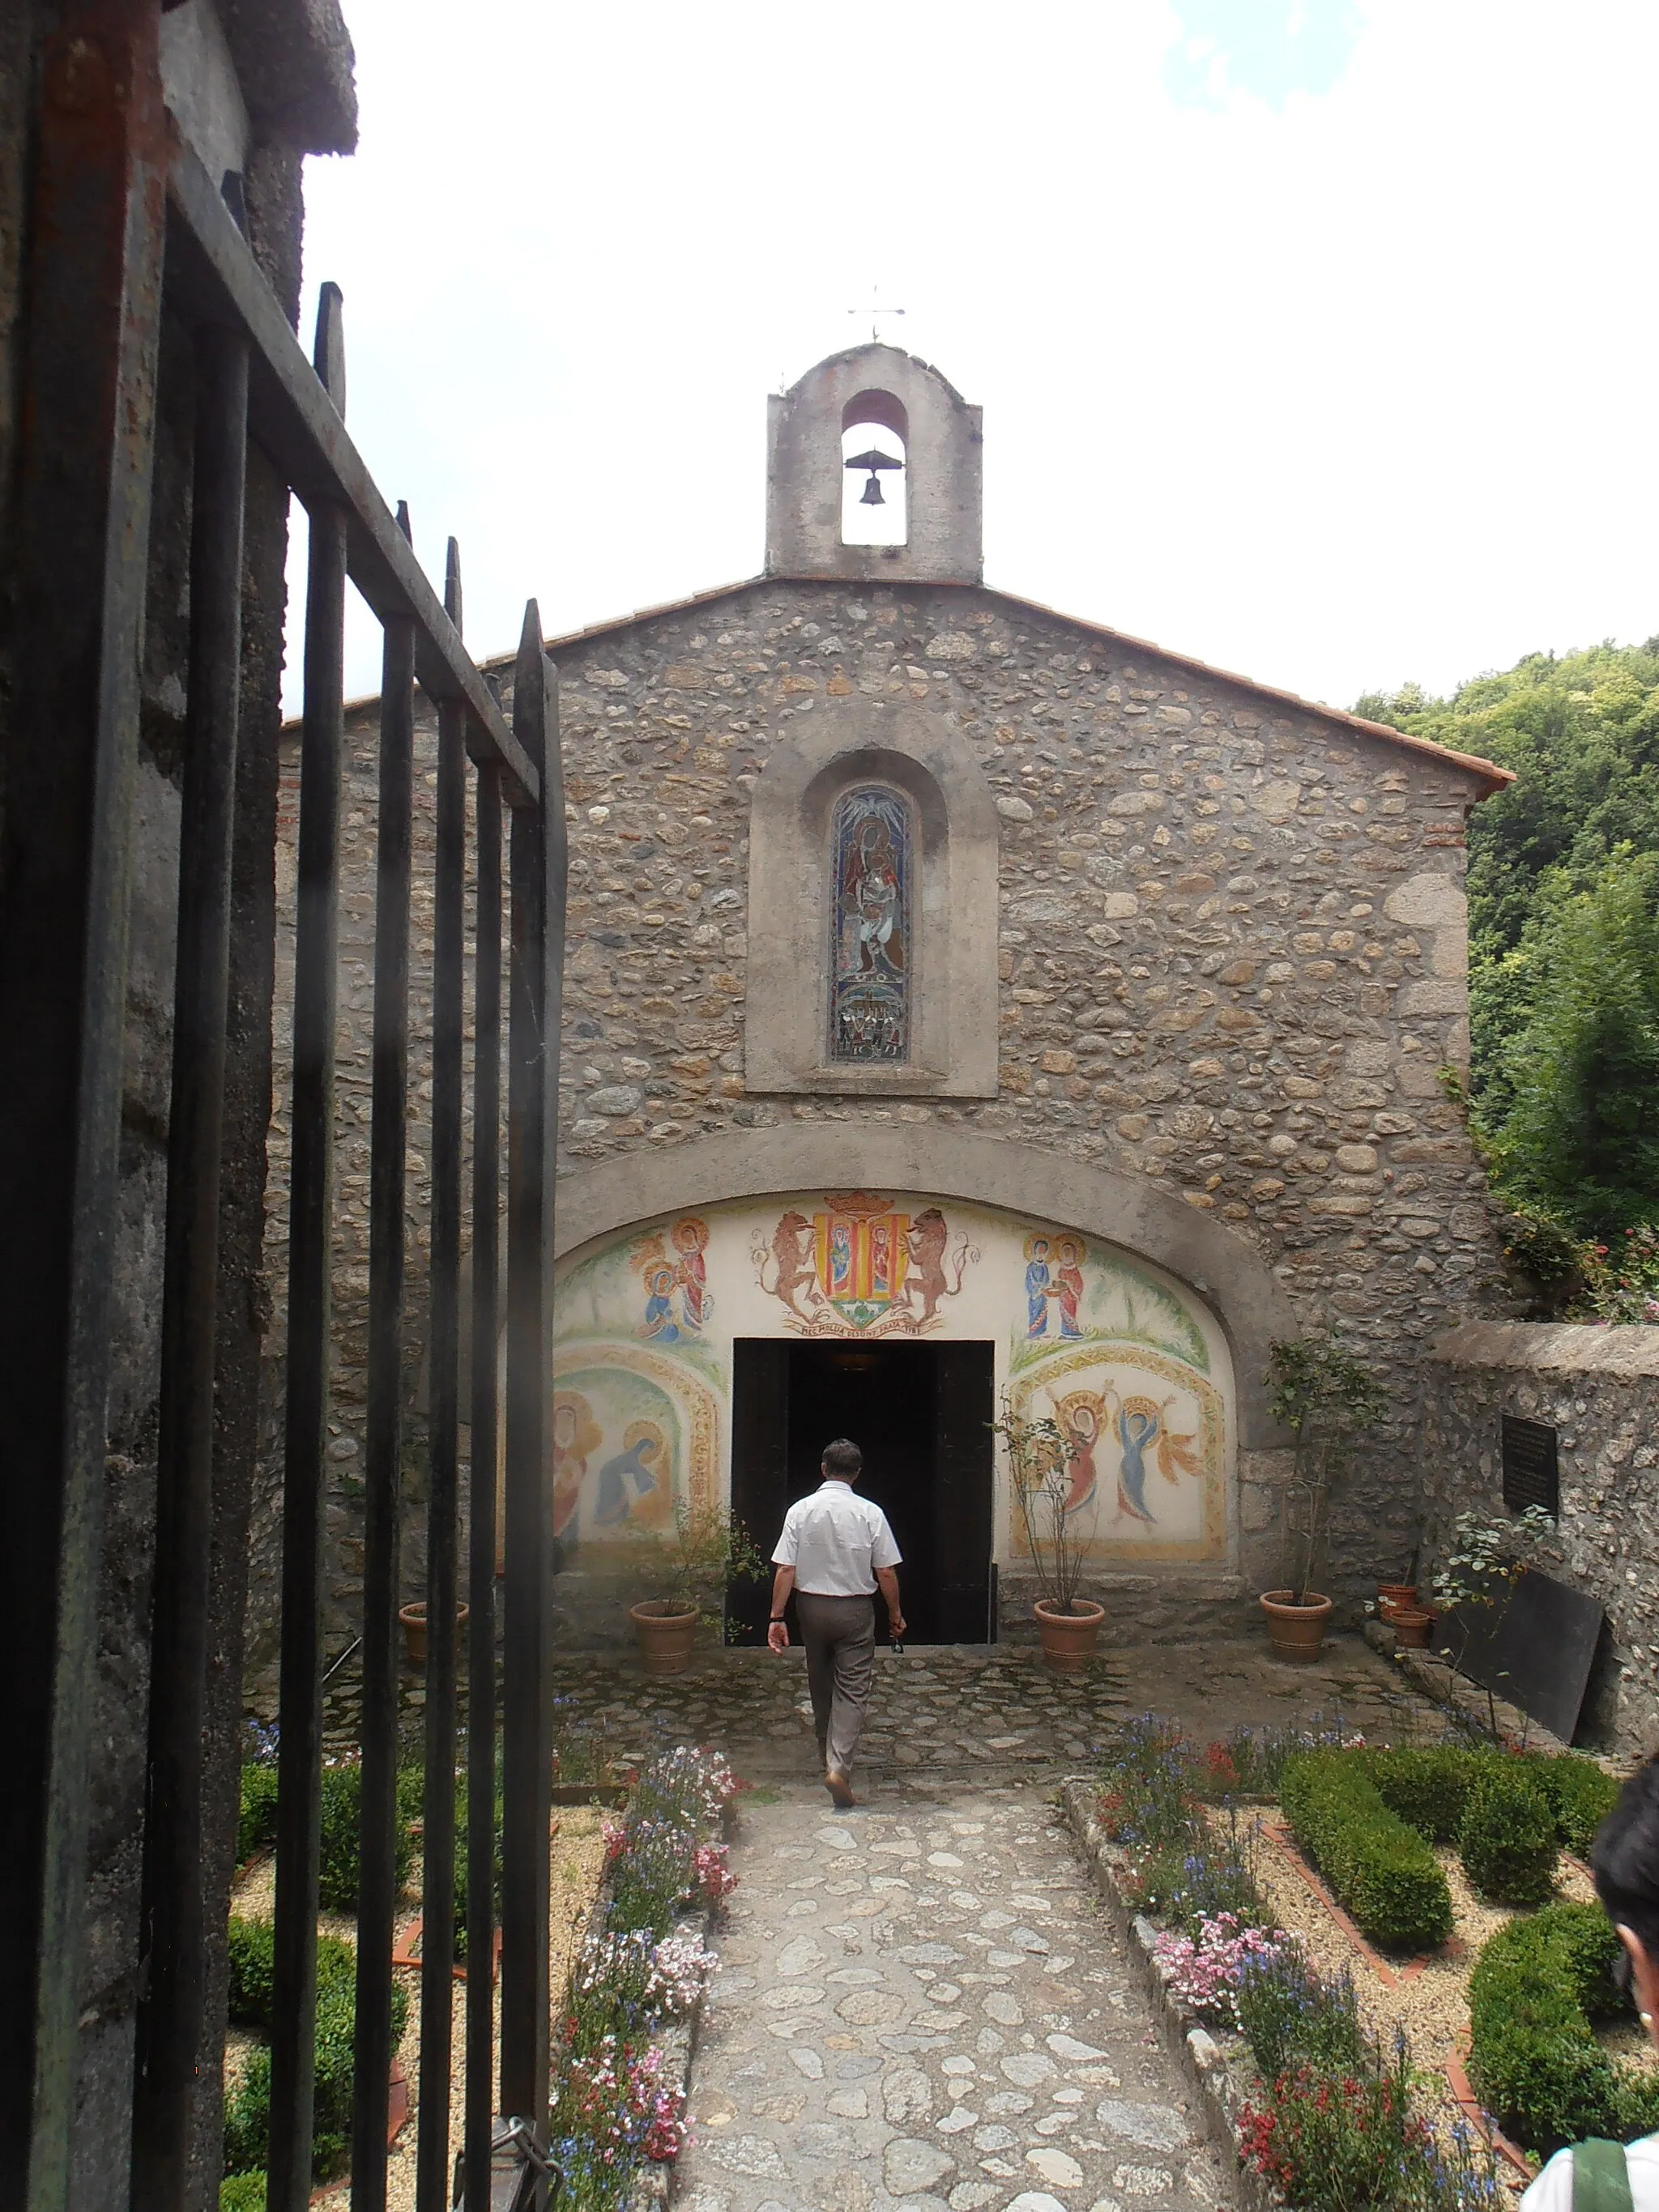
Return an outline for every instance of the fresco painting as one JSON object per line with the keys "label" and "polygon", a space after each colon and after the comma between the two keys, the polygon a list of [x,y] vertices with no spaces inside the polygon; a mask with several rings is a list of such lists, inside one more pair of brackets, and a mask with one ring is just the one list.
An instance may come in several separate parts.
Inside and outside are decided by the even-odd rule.
{"label": "fresco painting", "polygon": [[[1073,1230],[921,1194],[857,1189],[806,1191],[669,1213],[574,1255],[561,1270],[556,1307],[555,1531],[586,1562],[612,1558],[670,1527],[676,1500],[712,1501],[727,1493],[733,1340],[748,1337],[985,1340],[994,1346],[996,1381],[1022,1412],[1057,1421],[1072,1443],[1067,1511],[1092,1563],[1216,1562],[1227,1555],[1232,1381],[1224,1335],[1201,1302],[1150,1263]],[[1021,1565],[1018,1515],[1000,1498],[998,1553],[1012,1571]]]}
{"label": "fresco painting", "polygon": [[639,1243],[632,1255],[646,1292],[639,1333],[645,1339],[672,1344],[698,1336],[713,1312],[705,1255],[708,1239],[708,1223],[695,1214],[677,1219],[665,1236],[660,1231]]}
{"label": "fresco painting", "polygon": [[660,1537],[672,1528],[677,1504],[708,1502],[717,1494],[718,1407],[704,1382],[693,1373],[678,1373],[633,1346],[600,1345],[564,1346],[556,1359],[553,1413],[553,1533],[582,1564],[595,1564],[623,1546]]}
{"label": "fresco painting", "polygon": [[[1069,1442],[1069,1486],[1065,1509],[1091,1561],[1220,1559],[1225,1548],[1225,1406],[1212,1383],[1185,1364],[1139,1345],[1117,1343],[1057,1351],[1039,1367],[1025,1370],[1010,1387],[1013,1407],[1024,1419],[1052,1419]],[[1024,1550],[1023,1534],[1015,1527],[1014,1549]]]}
{"label": "fresco painting", "polygon": [[924,1206],[913,1217],[888,1198],[860,1191],[827,1194],[811,1215],[788,1207],[751,1243],[750,1258],[759,1287],[784,1308],[784,1325],[791,1333],[815,1336],[921,1334],[940,1327],[940,1304],[961,1292],[965,1273],[981,1255],[964,1233],[953,1236],[941,1208]]}

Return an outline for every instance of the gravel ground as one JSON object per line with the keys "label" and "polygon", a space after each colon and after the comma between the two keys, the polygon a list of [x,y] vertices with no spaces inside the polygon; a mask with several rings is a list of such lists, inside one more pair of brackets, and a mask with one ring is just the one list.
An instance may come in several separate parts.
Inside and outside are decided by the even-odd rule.
{"label": "gravel ground", "polygon": [[[1407,1979],[1389,1987],[1293,1866],[1285,1850],[1264,1836],[1257,1844],[1256,1881],[1273,1916],[1298,1934],[1309,1954],[1326,1970],[1351,1972],[1365,2024],[1386,2040],[1398,2024],[1407,2031],[1415,2061],[1426,2071],[1443,2070],[1460,2032],[1468,2025],[1468,1978],[1483,1945],[1497,1929],[1517,1916],[1513,1910],[1488,1903],[1471,1889],[1455,1851],[1445,1848],[1435,1852],[1447,1878],[1454,1913],[1453,1941]],[[1659,2071],[1659,2058],[1634,2021],[1607,2028],[1601,2039],[1608,2049]],[[1564,1863],[1555,1892],[1558,1901],[1595,1902],[1594,1888],[1583,1875]],[[1407,1962],[1390,1960],[1396,1972]],[[1453,2112],[1447,2090],[1448,2116]]]}
{"label": "gravel ground", "polygon": [[[556,1993],[565,1987],[575,1946],[598,1889],[603,1851],[600,1808],[561,1808],[550,1852],[551,1984]],[[387,2159],[387,2212],[413,2212],[417,2159],[417,2124],[420,2049],[419,1967],[398,1967],[393,1972],[410,1993],[408,2022],[397,2054],[409,2083],[410,2113]],[[233,1894],[233,1911],[246,1917],[269,1918],[274,1914],[275,1859],[256,1862],[239,1879]],[[452,2080],[449,2161],[460,2146],[464,2127],[464,2074],[457,2064]],[[234,2030],[227,2043],[226,2088],[233,2085],[258,2039]],[[395,1930],[400,1940],[416,1916],[421,1871],[417,1858]],[[355,1942],[355,1922],[344,1915],[320,1914],[319,1929]],[[465,2032],[465,1983],[456,1981],[453,2046],[459,2057]],[[319,2192],[313,2202],[342,2203],[350,2189],[348,2177]],[[498,2026],[495,2046],[499,2063]]]}

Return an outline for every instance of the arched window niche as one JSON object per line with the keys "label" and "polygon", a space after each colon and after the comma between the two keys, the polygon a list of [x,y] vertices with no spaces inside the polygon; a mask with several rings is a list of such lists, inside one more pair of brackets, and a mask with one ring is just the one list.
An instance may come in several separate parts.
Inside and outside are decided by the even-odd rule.
{"label": "arched window niche", "polygon": [[843,406],[842,446],[843,474],[841,542],[847,545],[905,545],[908,536],[908,416],[903,404],[890,392],[870,388],[857,394]]}
{"label": "arched window niche", "polygon": [[982,773],[958,735],[942,718],[918,708],[861,699],[829,705],[776,745],[755,787],[750,820],[744,1081],[750,1092],[990,1097],[997,1089],[997,817]]}

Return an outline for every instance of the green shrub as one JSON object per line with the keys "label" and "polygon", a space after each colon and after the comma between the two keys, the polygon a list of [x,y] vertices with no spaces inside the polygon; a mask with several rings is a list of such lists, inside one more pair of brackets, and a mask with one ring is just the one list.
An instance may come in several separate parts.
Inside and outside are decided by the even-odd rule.
{"label": "green shrub", "polygon": [[1559,1855],[1555,1816],[1547,1797],[1523,1765],[1517,1762],[1493,1765],[1480,1774],[1470,1793],[1458,1833],[1459,1853],[1464,1871],[1477,1891],[1492,1901],[1519,1906],[1543,1905],[1553,1895]]}
{"label": "green shrub", "polygon": [[1326,1877],[1337,1898],[1373,1942],[1414,1951],[1429,1950],[1444,1941],[1452,1928],[1451,1902],[1445,1878],[1423,1837],[1390,1810],[1361,1764],[1341,1752],[1315,1752],[1286,1761],[1281,1781],[1281,1802],[1297,1844]]}
{"label": "green shrub", "polygon": [[1413,1747],[1363,1752],[1357,1756],[1387,1806],[1427,1841],[1445,1845],[1456,1840],[1469,1794],[1484,1762],[1481,1754],[1451,1747]]}
{"label": "green shrub", "polygon": [[1560,1842],[1567,1850],[1582,1857],[1588,1854],[1597,1830],[1613,1808],[1620,1784],[1590,1759],[1575,1753],[1553,1755],[1529,1754],[1524,1764],[1551,1803]]}
{"label": "green shrub", "polygon": [[[274,1926],[270,1921],[233,1916],[227,1929],[229,1965],[229,2018],[238,2025],[268,2030],[271,2021],[274,1977]],[[356,1962],[354,1948],[342,1939],[323,1934],[317,1939],[317,1984],[319,1991],[338,1986],[351,1988],[355,1984]]]}
{"label": "green shrub", "polygon": [[274,1764],[251,1760],[244,1763],[240,1770],[240,1805],[237,1839],[237,1863],[241,1866],[275,1840],[277,1792],[277,1769]]}
{"label": "green shrub", "polygon": [[[319,1975],[316,2018],[313,2144],[313,2175],[325,2180],[342,2170],[348,2156],[351,2126],[355,1995],[351,1980],[334,1978],[324,1984]],[[264,2168],[269,2159],[270,2054],[268,2045],[252,2052],[246,2069],[226,2104],[224,2130],[224,2162],[227,2173],[236,2174]],[[394,2051],[406,2027],[410,2000],[408,1989],[394,1980],[392,1994],[392,2039]]]}
{"label": "green shrub", "polygon": [[219,2212],[265,2212],[267,2177],[263,2169],[241,2172],[230,2176],[221,2182],[219,2195]]}
{"label": "green shrub", "polygon": [[1621,2006],[1609,1974],[1618,1951],[1618,1936],[1597,1906],[1570,1903],[1553,1906],[1500,1929],[1484,1946],[1470,1978],[1471,2074],[1475,2091],[1506,2130],[1528,2148],[1544,2152],[1592,2135],[1627,2140],[1659,2124],[1659,2081],[1613,2062],[1595,2040],[1590,2021]]}
{"label": "green shrub", "polygon": [[[351,1913],[356,1910],[358,1898],[361,1768],[354,1765],[324,1769],[321,1777],[321,1815],[319,1901],[324,1909]],[[409,1815],[403,1810],[410,1795],[404,1775],[416,1770],[401,1770],[398,1778],[399,1804],[394,1828],[396,1883],[399,1893],[406,1883],[412,1865],[413,1846]],[[417,1815],[419,1808],[419,1790],[412,1793]]]}
{"label": "green shrub", "polygon": [[[454,1954],[458,1962],[464,1962],[467,1956],[467,1887],[469,1876],[469,1850],[467,1825],[467,1785],[464,1776],[457,1787],[455,1807],[454,1891]],[[504,1802],[499,1786],[494,1802],[494,1918],[499,1923],[503,1868],[502,1850]]]}

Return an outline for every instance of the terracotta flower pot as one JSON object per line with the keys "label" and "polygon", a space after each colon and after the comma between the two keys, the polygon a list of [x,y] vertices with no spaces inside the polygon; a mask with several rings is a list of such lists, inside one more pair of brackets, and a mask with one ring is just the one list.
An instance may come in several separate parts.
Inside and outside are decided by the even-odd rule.
{"label": "terracotta flower pot", "polygon": [[1418,1601],[1418,1586],[1401,1583],[1378,1583],[1378,1607],[1380,1618],[1386,1622],[1392,1622],[1397,1610],[1403,1607],[1414,1608]]}
{"label": "terracotta flower pot", "polygon": [[690,1662],[699,1617],[696,1607],[682,1611],[672,1599],[645,1601],[629,1608],[635,1626],[641,1662],[647,1673],[666,1674],[684,1671]]}
{"label": "terracotta flower pot", "polygon": [[1437,1616],[1431,1612],[1419,1606],[1397,1607],[1389,1618],[1395,1632],[1398,1647],[1410,1649],[1427,1649]]}
{"label": "terracotta flower pot", "polygon": [[1267,1620],[1271,1646],[1275,1657],[1300,1663],[1315,1659],[1322,1650],[1325,1630],[1333,1608],[1330,1598],[1315,1594],[1305,1604],[1297,1603],[1292,1590],[1283,1589],[1261,1595],[1260,1601]]}
{"label": "terracotta flower pot", "polygon": [[[427,1656],[427,1607],[424,1601],[416,1601],[399,1608],[398,1619],[403,1627],[407,1656],[412,1666],[424,1667]],[[470,1606],[461,1601],[456,1607],[458,1655],[459,1650],[460,1634],[470,1617]]]}
{"label": "terracotta flower pot", "polygon": [[1080,1672],[1087,1661],[1095,1656],[1098,1632],[1105,1613],[1103,1605],[1080,1597],[1073,1599],[1073,1611],[1063,1613],[1044,1599],[1036,1601],[1035,1609],[1044,1663],[1056,1672]]}

